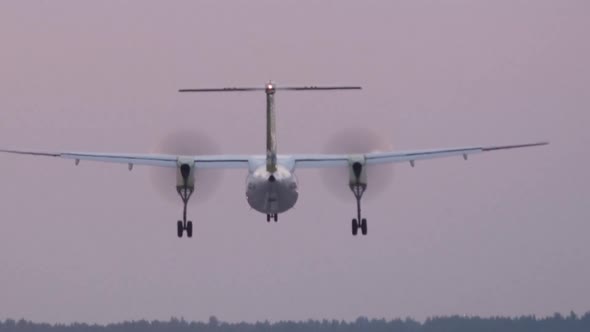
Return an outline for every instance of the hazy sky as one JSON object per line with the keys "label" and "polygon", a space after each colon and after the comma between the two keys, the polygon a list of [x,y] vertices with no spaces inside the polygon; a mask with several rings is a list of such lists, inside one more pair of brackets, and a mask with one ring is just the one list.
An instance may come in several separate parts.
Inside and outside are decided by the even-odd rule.
{"label": "hazy sky", "polygon": [[167,319],[172,316],[204,321],[212,314],[229,321],[323,318],[354,319],[359,315],[390,318],[410,316],[420,319],[444,314],[517,315],[590,310],[590,155],[590,87],[589,1],[96,1],[1,1],[0,6],[0,146],[7,148],[140,153],[154,151],[171,133],[192,131],[215,142],[221,153],[265,153],[264,94],[180,95],[179,88],[261,85],[271,78],[279,84],[359,84],[365,88],[361,92],[277,94],[279,153],[324,152],[326,143],[345,128],[367,129],[397,149],[551,141],[549,147],[476,155],[466,162],[458,158],[398,165],[386,191],[363,202],[370,235],[352,238],[349,223],[355,212],[354,198],[339,199],[323,184],[321,171],[299,171],[300,199],[295,209],[281,216],[278,224],[267,224],[265,216],[249,209],[245,197],[245,171],[225,171],[213,192],[205,202],[191,204],[189,215],[197,223],[193,240],[176,238],[176,221],[181,215],[181,202],[166,200],[154,188],[150,169],[86,162],[77,167],[67,160],[0,155],[0,319],[12,317],[51,322],[107,322],[134,319]]}

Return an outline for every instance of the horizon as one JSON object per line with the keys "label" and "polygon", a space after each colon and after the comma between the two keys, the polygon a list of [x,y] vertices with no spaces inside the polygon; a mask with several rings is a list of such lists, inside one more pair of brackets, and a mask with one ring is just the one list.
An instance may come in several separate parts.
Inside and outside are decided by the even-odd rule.
{"label": "horizon", "polygon": [[247,324],[254,325],[262,323],[266,324],[277,325],[284,323],[330,322],[335,322],[347,324],[353,324],[362,321],[374,322],[375,321],[396,322],[400,321],[405,322],[409,321],[424,324],[433,320],[443,320],[455,318],[466,319],[478,319],[487,320],[504,319],[509,320],[532,319],[536,321],[543,321],[555,319],[559,320],[568,319],[573,319],[590,322],[590,310],[583,313],[577,313],[571,310],[566,313],[556,312],[550,315],[540,316],[532,314],[527,314],[511,316],[486,316],[459,314],[446,315],[427,317],[422,320],[419,320],[412,317],[394,317],[390,318],[382,317],[371,317],[360,315],[356,319],[346,320],[341,320],[328,318],[292,320],[274,320],[268,319],[256,321],[229,321],[211,314],[207,320],[188,320],[183,317],[171,316],[168,320],[148,319],[125,320],[123,321],[100,323],[76,321],[66,322],[57,322],[53,323],[33,321],[22,318],[17,319],[13,318],[8,318],[0,319],[0,323],[5,323],[9,321],[19,322],[24,321],[28,323],[39,324],[48,324],[53,326],[62,325],[70,326],[72,325],[83,324],[91,326],[100,326],[105,327],[111,325],[120,325],[132,323],[146,322],[153,323],[182,322],[188,324],[225,324],[232,325]]}

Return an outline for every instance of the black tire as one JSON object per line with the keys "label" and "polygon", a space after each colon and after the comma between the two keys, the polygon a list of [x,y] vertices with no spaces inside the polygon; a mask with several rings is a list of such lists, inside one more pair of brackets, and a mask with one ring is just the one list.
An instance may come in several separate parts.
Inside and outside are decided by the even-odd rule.
{"label": "black tire", "polygon": [[361,222],[361,230],[363,235],[367,235],[367,221],[364,217]]}
{"label": "black tire", "polygon": [[269,214],[267,214],[267,222],[270,222],[271,218],[271,215]]}
{"label": "black tire", "polygon": [[179,220],[177,223],[177,236],[180,238],[182,238],[184,229],[182,221]]}
{"label": "black tire", "polygon": [[187,224],[186,229],[187,233],[187,237],[191,238],[193,233],[193,225],[192,221],[188,221]]}
{"label": "black tire", "polygon": [[359,226],[356,218],[354,219],[352,219],[352,235],[355,236],[357,235]]}
{"label": "black tire", "polygon": [[277,222],[278,222],[278,214],[274,214],[273,218],[274,216],[274,221]]}

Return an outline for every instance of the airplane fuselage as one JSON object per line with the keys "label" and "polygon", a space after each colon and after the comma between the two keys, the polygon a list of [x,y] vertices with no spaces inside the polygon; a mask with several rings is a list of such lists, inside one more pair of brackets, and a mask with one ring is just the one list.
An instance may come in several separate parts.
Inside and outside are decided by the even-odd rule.
{"label": "airplane fuselage", "polygon": [[254,210],[267,214],[276,214],[285,212],[294,206],[298,198],[298,190],[297,179],[294,173],[282,165],[276,164],[276,172],[268,172],[266,166],[261,166],[248,174],[246,186],[246,195],[248,203]]}

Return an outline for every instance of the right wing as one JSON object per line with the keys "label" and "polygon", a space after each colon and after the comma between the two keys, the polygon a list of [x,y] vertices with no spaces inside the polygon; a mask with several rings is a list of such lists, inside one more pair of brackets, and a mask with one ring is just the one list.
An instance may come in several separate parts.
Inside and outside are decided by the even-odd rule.
{"label": "right wing", "polygon": [[295,155],[291,156],[292,162],[296,168],[313,168],[336,167],[349,166],[349,161],[351,156],[364,156],[367,165],[391,163],[408,162],[413,166],[416,160],[421,160],[457,156],[461,156],[466,160],[468,155],[478,153],[501,150],[529,147],[547,145],[547,142],[512,145],[467,147],[457,148],[440,149],[388,152],[380,152],[361,154],[321,154]]}

